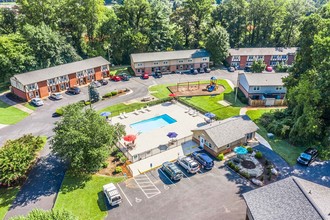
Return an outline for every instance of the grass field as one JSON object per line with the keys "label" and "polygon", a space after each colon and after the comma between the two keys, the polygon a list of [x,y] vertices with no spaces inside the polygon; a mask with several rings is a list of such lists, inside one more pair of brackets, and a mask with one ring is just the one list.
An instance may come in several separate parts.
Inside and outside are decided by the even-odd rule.
{"label": "grass field", "polygon": [[0,124],[14,124],[22,120],[29,115],[29,114],[20,110],[5,103],[1,101],[0,102]]}
{"label": "grass field", "polygon": [[28,102],[24,104],[24,106],[34,111],[35,111],[37,107],[36,107],[30,103]]}
{"label": "grass field", "polygon": [[258,120],[264,113],[272,111],[273,110],[267,109],[261,109],[257,110],[248,110],[246,114],[259,126],[259,130],[258,133],[264,138],[268,141],[274,151],[278,154],[292,166],[296,164],[296,160],[300,154],[300,153],[304,151],[307,147],[303,146],[299,147],[293,145],[284,140],[277,137],[270,139],[267,136],[267,131],[259,122],[258,124]]}
{"label": "grass field", "polygon": [[56,210],[60,210],[64,209],[70,212],[76,216],[83,220],[100,220],[105,218],[107,214],[107,209],[105,204],[106,200],[103,192],[102,191],[102,186],[110,182],[117,183],[122,181],[126,178],[122,177],[115,177],[95,176],[97,175],[90,176],[76,177],[66,174],[64,179],[56,201],[54,208]]}
{"label": "grass field", "polygon": [[10,206],[14,200],[19,190],[19,187],[13,187],[9,188],[0,188],[0,219],[4,219],[4,217],[6,214]]}
{"label": "grass field", "polygon": [[98,113],[105,112],[111,112],[111,116],[116,116],[120,114],[122,112],[126,112],[126,113],[134,111],[136,109],[141,109],[139,108],[144,107],[148,105],[145,103],[133,103],[128,105],[121,103],[120,104],[112,105],[98,111]]}

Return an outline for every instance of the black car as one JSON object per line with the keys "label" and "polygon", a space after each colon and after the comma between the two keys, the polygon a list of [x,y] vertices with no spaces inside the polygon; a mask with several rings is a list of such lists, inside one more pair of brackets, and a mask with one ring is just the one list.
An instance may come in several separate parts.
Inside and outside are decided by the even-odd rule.
{"label": "black car", "polygon": [[101,83],[101,85],[107,85],[108,83],[108,81],[104,79],[102,79],[97,82]]}
{"label": "black car", "polygon": [[244,69],[245,72],[252,72],[252,66],[246,66]]}
{"label": "black car", "polygon": [[209,170],[213,168],[214,164],[213,160],[206,154],[204,153],[194,152],[193,151],[192,156],[202,167],[203,168]]}
{"label": "black car", "polygon": [[67,92],[67,93],[75,95],[80,93],[81,92],[80,88],[76,87],[72,87],[68,89]]}
{"label": "black car", "polygon": [[183,174],[182,172],[174,163],[170,162],[164,162],[162,165],[161,170],[169,176],[171,180],[176,181],[180,180],[183,176]]}
{"label": "black car", "polygon": [[307,149],[302,153],[300,155],[297,160],[297,162],[304,165],[308,165],[317,157],[318,153],[317,149],[313,148],[309,148]]}
{"label": "black car", "polygon": [[154,77],[157,78],[161,78],[162,76],[162,74],[160,70],[158,70],[154,73]]}

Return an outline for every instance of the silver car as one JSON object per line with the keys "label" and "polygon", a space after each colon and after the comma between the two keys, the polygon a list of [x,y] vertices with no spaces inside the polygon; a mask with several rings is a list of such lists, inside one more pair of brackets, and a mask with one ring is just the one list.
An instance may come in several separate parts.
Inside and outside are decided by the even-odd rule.
{"label": "silver car", "polygon": [[32,104],[39,107],[39,106],[43,106],[44,103],[43,102],[40,98],[33,98],[31,101]]}
{"label": "silver car", "polygon": [[58,93],[53,93],[50,97],[50,98],[55,100],[59,100],[63,98],[62,94]]}

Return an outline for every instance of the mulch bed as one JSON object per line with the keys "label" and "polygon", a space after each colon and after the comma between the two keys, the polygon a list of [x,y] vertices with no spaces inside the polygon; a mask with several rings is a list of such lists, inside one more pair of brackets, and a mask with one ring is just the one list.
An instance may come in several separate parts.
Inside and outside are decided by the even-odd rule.
{"label": "mulch bed", "polygon": [[[127,177],[132,177],[132,176],[127,167],[127,166],[131,163],[127,161],[125,164],[121,163],[116,157],[112,156],[110,156],[107,160],[108,165],[106,168],[99,170],[97,174],[109,176],[123,176],[125,173]],[[119,166],[122,168],[122,173],[117,173],[116,174],[115,169],[118,165]]]}
{"label": "mulch bed", "polygon": [[218,85],[218,89],[216,91],[208,92],[206,88],[207,85],[209,85],[209,83],[204,83],[199,85],[199,89],[197,84],[189,85],[189,90],[187,85],[185,86],[179,86],[179,90],[177,87],[178,86],[169,86],[168,88],[171,92],[176,94],[178,96],[199,96],[214,95],[218,95],[224,92],[225,90],[225,89],[222,85]]}

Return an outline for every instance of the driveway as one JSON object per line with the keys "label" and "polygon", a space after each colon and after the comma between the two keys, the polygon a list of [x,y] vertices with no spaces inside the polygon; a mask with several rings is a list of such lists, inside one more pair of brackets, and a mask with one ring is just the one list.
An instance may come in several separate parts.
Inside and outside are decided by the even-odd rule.
{"label": "driveway", "polygon": [[246,205],[241,195],[246,192],[254,188],[246,184],[245,180],[223,167],[223,162],[216,162],[214,168],[209,171],[203,171],[193,175],[187,173],[182,169],[184,176],[179,182],[173,182],[159,169],[154,170],[123,182],[116,185],[122,196],[123,202],[118,206],[109,208],[107,220],[118,219],[143,219],[148,220],[157,219],[161,220],[174,219],[182,220],[187,219],[193,220],[206,219],[225,219],[238,220],[245,219],[246,211]]}

